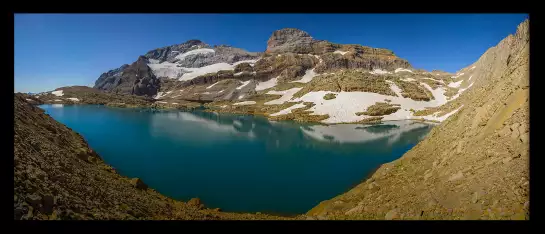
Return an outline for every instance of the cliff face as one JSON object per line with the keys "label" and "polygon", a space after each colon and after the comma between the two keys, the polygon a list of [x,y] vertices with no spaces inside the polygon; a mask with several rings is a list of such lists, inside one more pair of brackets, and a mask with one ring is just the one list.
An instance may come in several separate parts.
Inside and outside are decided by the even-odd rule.
{"label": "cliff face", "polygon": [[398,160],[381,166],[371,178],[344,194],[323,202],[308,212],[309,218],[340,219],[528,219],[529,193],[529,20],[519,25],[515,35],[510,35],[498,44],[484,53],[477,62],[459,72],[473,72],[470,78],[474,83],[473,87],[464,93],[456,100],[445,106],[464,106],[439,126],[435,127],[425,139]]}
{"label": "cliff face", "polygon": [[144,182],[136,178],[130,179],[117,174],[114,169],[103,162],[98,154],[91,149],[80,135],[43,113],[43,110],[26,101],[24,95],[16,94],[14,100],[14,219],[168,219],[280,219],[280,217],[252,214],[237,214],[220,212],[216,210],[206,209],[195,198],[187,203],[173,200],[162,195],[147,187]]}

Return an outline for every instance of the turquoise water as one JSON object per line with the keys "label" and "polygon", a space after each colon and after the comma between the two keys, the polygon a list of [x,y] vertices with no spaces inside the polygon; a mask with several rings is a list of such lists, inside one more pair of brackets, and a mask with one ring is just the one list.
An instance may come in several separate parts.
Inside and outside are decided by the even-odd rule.
{"label": "turquoise water", "polygon": [[378,125],[346,124],[325,126],[287,122],[273,122],[261,117],[201,112],[181,112],[177,111],[152,113],[140,110],[115,108],[91,105],[62,106],[57,104],[40,106],[52,117],[81,134],[106,162],[116,168],[119,173],[131,177],[139,177],[152,188],[165,195],[177,199],[186,200],[198,196],[206,206],[234,212],[257,212],[290,215],[305,213],[320,202],[341,194],[359,183],[380,165],[397,159],[421,140],[432,129],[431,125],[407,121],[393,121]]}

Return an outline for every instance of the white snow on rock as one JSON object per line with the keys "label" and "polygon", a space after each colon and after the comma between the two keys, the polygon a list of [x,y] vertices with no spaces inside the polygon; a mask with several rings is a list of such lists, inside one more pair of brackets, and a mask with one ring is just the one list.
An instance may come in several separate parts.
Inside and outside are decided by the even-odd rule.
{"label": "white snow on rock", "polygon": [[398,68],[394,71],[396,72],[394,73],[403,72],[403,71],[413,73],[411,70],[402,68]]}
{"label": "white snow on rock", "polygon": [[415,81],[415,79],[411,78],[403,78],[399,80],[401,80],[407,82]]}
{"label": "white snow on rock", "polygon": [[203,94],[210,94],[210,92],[202,92],[204,93],[200,93]]}
{"label": "white snow on rock", "polygon": [[225,89],[223,90],[218,91],[218,93],[221,93],[225,91]]}
{"label": "white snow on rock", "polygon": [[290,107],[273,114],[269,115],[271,116],[275,116],[287,114],[291,113],[292,110],[295,109],[306,107],[304,104],[300,103],[296,104]]}
{"label": "white snow on rock", "polygon": [[263,82],[260,82],[256,85],[255,90],[257,91],[264,90],[276,86],[277,82],[277,81],[279,77],[274,77],[276,78],[272,78],[267,81]]}
{"label": "white snow on rock", "polygon": [[436,112],[430,115],[424,116],[415,116],[415,118],[419,119],[432,120],[442,122],[452,115],[454,114],[461,109],[464,105],[463,105],[458,108],[448,113],[444,114],[445,115],[438,117],[437,115],[441,112]]}
{"label": "white snow on rock", "polygon": [[250,80],[242,82],[242,84],[235,89],[239,90],[243,88],[249,84],[252,80]]}
{"label": "white snow on rock", "polygon": [[457,82],[452,82],[448,84],[448,87],[457,88],[460,86],[463,81],[464,80],[461,80]]}
{"label": "white snow on rock", "polygon": [[184,60],[185,58],[186,57],[190,55],[203,54],[215,53],[216,52],[212,49],[206,48],[200,48],[202,49],[197,49],[189,51],[185,53],[177,55],[175,58],[180,60]]}
{"label": "white snow on rock", "polygon": [[468,80],[469,81],[471,81],[472,77],[472,75],[471,75]]}
{"label": "white snow on rock", "polygon": [[160,63],[160,60],[152,59],[148,59],[149,63],[152,64],[156,64]]}
{"label": "white snow on rock", "polygon": [[226,108],[228,106],[226,105],[223,105],[219,107],[223,108]]}
{"label": "white snow on rock", "polygon": [[27,99],[24,100],[29,101],[34,101],[31,99],[25,98]]}
{"label": "white snow on rock", "polygon": [[314,139],[321,141],[332,141],[342,143],[361,143],[386,138],[395,138],[399,136],[403,133],[415,129],[428,127],[428,124],[408,121],[390,121],[383,123],[377,125],[396,125],[397,127],[388,131],[374,132],[368,131],[365,129],[374,125],[352,124],[340,124],[323,126],[325,125],[317,125],[305,127],[300,127],[304,134]]}
{"label": "white snow on rock", "polygon": [[59,90],[57,91],[53,91],[50,93],[56,96],[63,96],[64,94],[63,95],[63,90]]}
{"label": "white snow on rock", "polygon": [[272,90],[267,92],[266,94],[281,95],[283,96],[278,99],[274,100],[264,103],[265,105],[269,105],[282,104],[291,99],[292,99],[293,95],[303,88],[293,88],[291,89],[290,89],[282,91],[274,91]]}
{"label": "white snow on rock", "polygon": [[242,102],[235,103],[232,105],[252,105],[257,103],[254,101],[246,101]]}
{"label": "white snow on rock", "polygon": [[458,91],[458,93],[450,98],[449,101],[451,101],[459,97],[463,92],[471,87],[474,83],[475,82],[471,83],[468,87],[464,88],[460,88]]}
{"label": "white snow on rock", "polygon": [[183,81],[190,80],[196,77],[209,73],[215,73],[222,70],[233,70],[236,65],[243,63],[248,63],[252,65],[258,60],[243,60],[232,64],[224,63],[218,63],[205,66],[198,68],[193,68],[179,67],[180,65],[175,63],[165,62],[157,64],[148,64],[155,76],[160,77],[166,77],[176,79]]}
{"label": "white snow on rock", "polygon": [[239,96],[238,99],[240,99],[244,98],[245,95],[243,94]]}
{"label": "white snow on rock", "polygon": [[402,90],[393,82],[389,80],[386,80],[386,82],[390,84],[390,88],[398,97],[402,97]]}
{"label": "white snow on rock", "polygon": [[451,78],[455,79],[465,74],[466,73],[461,73],[459,74],[451,77]]}
{"label": "white snow on rock", "polygon": [[[413,115],[410,109],[421,110],[427,107],[435,107],[445,104],[447,101],[444,95],[445,90],[442,86],[434,90],[428,84],[421,84],[426,88],[434,95],[434,99],[428,102],[424,101],[416,101],[409,98],[397,97],[367,92],[334,92],[324,91],[310,92],[299,98],[291,100],[297,102],[301,101],[315,103],[315,105],[308,110],[319,116],[327,114],[331,117],[321,122],[329,123],[355,122],[372,116],[358,116],[354,113],[365,111],[369,106],[373,105],[377,102],[381,102],[385,99],[391,100],[391,104],[399,104],[401,108],[397,112],[384,116],[384,120],[392,120],[411,119]],[[323,100],[323,96],[327,93],[334,93],[338,95],[335,99],[327,100]]]}
{"label": "white snow on rock", "polygon": [[159,92],[155,95],[154,99],[159,99],[164,96],[167,94],[163,95],[163,92]]}
{"label": "white snow on rock", "polygon": [[332,53],[344,55],[349,52],[347,51],[343,51],[337,50]]}
{"label": "white snow on rock", "polygon": [[176,95],[170,98],[175,98],[180,96],[182,95]]}
{"label": "white snow on rock", "polygon": [[368,73],[379,75],[386,74],[390,74],[392,73],[381,69],[375,69],[372,71]]}
{"label": "white snow on rock", "polygon": [[157,101],[157,103],[168,104],[168,102],[161,101]]}
{"label": "white snow on rock", "polygon": [[178,105],[178,103],[174,102],[172,104]]}
{"label": "white snow on rock", "polygon": [[474,66],[469,69],[475,69],[477,67],[475,66]]}
{"label": "white snow on rock", "polygon": [[307,83],[311,81],[317,75],[314,71],[314,67],[313,69],[308,69],[305,73],[305,75],[299,80],[293,81],[290,83],[296,82],[303,83]]}
{"label": "white snow on rock", "polygon": [[431,78],[426,77],[423,77],[419,79],[425,79],[434,81],[439,82],[444,84],[446,83],[442,80],[439,80]]}
{"label": "white snow on rock", "polygon": [[79,102],[79,99],[77,98],[67,98],[67,99],[77,102]]}
{"label": "white snow on rock", "polygon": [[53,100],[57,102],[59,102],[63,100],[57,99]]}
{"label": "white snow on rock", "polygon": [[243,74],[243,72],[237,72],[239,73],[235,73],[234,76],[238,76]]}

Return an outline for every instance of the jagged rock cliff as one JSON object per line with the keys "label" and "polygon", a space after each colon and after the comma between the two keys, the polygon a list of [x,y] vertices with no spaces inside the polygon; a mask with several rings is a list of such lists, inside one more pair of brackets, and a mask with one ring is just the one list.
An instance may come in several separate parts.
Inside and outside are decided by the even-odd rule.
{"label": "jagged rock cliff", "polygon": [[447,104],[445,108],[461,108],[458,112],[452,115],[440,125],[434,128],[426,138],[398,160],[381,166],[372,177],[348,192],[320,204],[307,213],[309,219],[517,219],[529,219],[529,195],[529,21],[527,20],[518,26],[516,34],[510,35],[495,46],[486,51],[477,62],[459,72],[460,76],[469,76],[466,80],[474,82],[474,86],[454,101]]}

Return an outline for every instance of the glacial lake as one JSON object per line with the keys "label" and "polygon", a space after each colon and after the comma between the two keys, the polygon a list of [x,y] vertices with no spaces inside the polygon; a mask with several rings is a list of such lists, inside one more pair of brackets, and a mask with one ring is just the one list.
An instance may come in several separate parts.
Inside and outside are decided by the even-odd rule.
{"label": "glacial lake", "polygon": [[410,121],[389,121],[379,125],[349,124],[330,125],[304,124],[289,121],[275,122],[262,117],[197,111],[189,112],[176,111],[152,112],[135,109],[112,108],[98,105],[56,105],[40,105],[49,115],[82,135],[99,155],[122,175],[141,178],[150,187],[167,196],[184,201],[197,197],[209,208],[220,208],[224,211],[235,212],[257,212],[286,215],[303,214],[322,201],[330,199],[347,191],[361,182],[380,165],[397,159],[423,139],[434,125]]}

